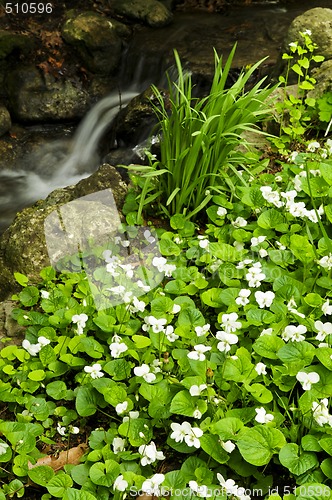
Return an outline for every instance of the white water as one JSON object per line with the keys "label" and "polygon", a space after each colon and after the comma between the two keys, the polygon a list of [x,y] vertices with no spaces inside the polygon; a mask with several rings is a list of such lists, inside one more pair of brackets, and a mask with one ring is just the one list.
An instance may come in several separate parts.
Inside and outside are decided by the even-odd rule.
{"label": "white water", "polygon": [[128,104],[139,92],[127,91],[120,96],[117,92],[104,98],[89,111],[78,127],[71,141],[56,141],[43,145],[30,161],[34,166],[34,171],[18,170],[14,171],[6,170],[0,171],[0,231],[6,227],[17,211],[45,197],[55,189],[75,184],[80,180],[88,176],[98,167],[100,160],[97,153],[99,143],[104,133],[110,126],[120,109]]}

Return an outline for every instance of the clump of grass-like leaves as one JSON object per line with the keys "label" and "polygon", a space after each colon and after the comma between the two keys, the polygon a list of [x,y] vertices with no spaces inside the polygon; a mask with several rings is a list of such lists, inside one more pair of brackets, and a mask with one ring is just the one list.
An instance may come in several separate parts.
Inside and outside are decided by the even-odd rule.
{"label": "clump of grass-like leaves", "polygon": [[140,210],[146,204],[158,199],[161,208],[169,216],[182,213],[189,219],[197,215],[209,202],[214,194],[227,188],[228,169],[236,171],[236,167],[243,159],[238,150],[239,144],[246,142],[242,135],[244,131],[258,130],[257,123],[263,120],[270,113],[266,101],[273,89],[262,86],[265,79],[261,80],[248,91],[245,90],[247,83],[262,61],[260,61],[247,70],[242,72],[230,88],[225,88],[236,48],[235,44],[223,68],[222,59],[215,51],[215,73],[209,94],[201,99],[193,96],[193,83],[190,73],[184,69],[176,49],[174,52],[178,75],[178,79],[176,83],[169,78],[169,99],[166,103],[161,91],[153,85],[153,90],[159,103],[155,108],[159,121],[159,130],[161,138],[160,158],[156,161],[152,158],[150,165],[140,169],[146,179],[140,202]]}

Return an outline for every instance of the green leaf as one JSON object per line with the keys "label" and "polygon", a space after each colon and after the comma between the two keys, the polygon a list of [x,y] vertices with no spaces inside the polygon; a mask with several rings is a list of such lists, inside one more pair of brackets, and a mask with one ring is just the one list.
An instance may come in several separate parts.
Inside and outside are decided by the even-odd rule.
{"label": "green leaf", "polygon": [[46,487],[49,493],[55,497],[59,498],[63,497],[67,489],[68,489],[73,485],[73,481],[69,475],[63,473],[59,473],[49,481]]}
{"label": "green leaf", "polygon": [[97,411],[98,399],[98,393],[91,387],[86,386],[78,387],[78,390],[75,404],[76,410],[79,415],[84,417],[92,415]]}
{"label": "green leaf", "polygon": [[130,444],[135,447],[138,447],[145,444],[151,440],[153,435],[149,420],[141,418],[131,419],[128,421],[124,422],[118,427],[118,431],[120,435],[124,437],[129,439]]}
{"label": "green leaf", "polygon": [[217,436],[206,433],[200,437],[200,441],[201,447],[206,453],[219,463],[226,463],[229,459],[229,455],[220,445],[219,439]]}
{"label": "green leaf", "polygon": [[31,380],[36,381],[43,381],[46,376],[46,374],[44,370],[38,369],[40,370],[33,370],[28,374],[28,378]]}
{"label": "green leaf", "polygon": [[229,357],[225,360],[223,368],[223,376],[225,380],[231,380],[236,382],[240,382],[249,381],[250,379],[249,377],[253,378],[257,375],[254,370],[254,366],[251,362],[251,354],[244,347],[240,347],[236,352],[236,359]]}
{"label": "green leaf", "polygon": [[22,304],[25,306],[29,307],[34,305],[38,302],[39,298],[39,291],[37,287],[33,286],[26,286],[19,294],[19,298]]}
{"label": "green leaf", "polygon": [[105,463],[99,462],[95,463],[91,466],[89,475],[92,482],[97,485],[104,486],[109,488],[113,485],[115,480],[120,474],[120,467],[118,463],[113,460],[105,460]]}
{"label": "green leaf", "polygon": [[298,445],[294,443],[288,443],[279,451],[279,459],[282,465],[286,467],[291,473],[298,476],[313,468],[318,466],[319,464],[318,460],[314,452],[303,452],[301,453]]}
{"label": "green leaf", "polygon": [[142,349],[147,347],[152,344],[150,338],[146,337],[142,335],[134,335],[133,334],[132,339],[135,344],[135,347],[138,349]]}
{"label": "green leaf", "polygon": [[303,484],[297,487],[295,491],[296,500],[332,500],[332,492],[330,488],[326,485],[319,483],[314,483],[310,482],[310,484]]}
{"label": "green leaf", "polygon": [[274,428],[270,428],[262,425],[258,425],[252,428],[247,428],[240,432],[237,443],[238,449],[245,460],[249,463],[256,466],[260,466],[268,464],[274,454],[278,453],[279,449],[285,445],[286,441],[283,433],[279,430]]}
{"label": "green leaf", "polygon": [[15,279],[22,287],[26,287],[29,281],[28,277],[18,272],[15,272],[14,275]]}
{"label": "green leaf", "polygon": [[290,248],[292,252],[295,256],[297,258],[306,265],[307,265],[315,260],[315,253],[313,248],[311,244],[309,243],[308,238],[300,235],[295,234],[290,236]]}
{"label": "green leaf", "polygon": [[308,342],[304,341],[296,342],[289,343],[285,345],[278,350],[277,354],[278,358],[282,360],[285,364],[295,363],[301,368],[310,365],[315,355],[316,348]]}
{"label": "green leaf", "polygon": [[265,211],[259,216],[259,217],[257,221],[258,226],[264,229],[273,229],[280,224],[284,223],[284,218],[282,214],[278,211],[275,209],[270,209]]}
{"label": "green leaf", "polygon": [[219,259],[220,259],[226,262],[238,262],[241,258],[241,253],[236,250],[234,246],[225,243],[219,242],[217,243],[213,242],[209,244],[209,249],[212,254],[213,255]]}
{"label": "green leaf", "polygon": [[51,467],[44,465],[40,466],[37,466],[29,470],[28,473],[29,478],[36,484],[43,486],[47,486],[49,482],[54,476],[55,475],[54,471]]}
{"label": "green leaf", "polygon": [[119,359],[115,359],[106,363],[103,367],[103,371],[111,376],[114,381],[118,381],[128,379],[130,376],[131,370],[133,363],[128,362],[126,359],[123,358]]}
{"label": "green leaf", "polygon": [[101,500],[101,498],[99,499],[91,493],[87,491],[83,490],[78,490],[73,488],[69,488],[65,493],[63,500]]}
{"label": "green leaf", "polygon": [[67,388],[66,384],[62,381],[56,381],[49,383],[46,387],[46,393],[52,398],[57,400],[64,399],[67,393]]}
{"label": "green leaf", "polygon": [[224,303],[221,297],[222,295],[222,290],[218,288],[210,288],[210,289],[203,292],[201,296],[203,303],[211,307],[216,308],[221,308]]}
{"label": "green leaf", "polygon": [[238,418],[234,417],[226,417],[221,419],[217,422],[211,425],[211,432],[218,434],[219,438],[224,441],[236,439],[238,434],[241,429],[242,429],[244,425],[242,421]]}
{"label": "green leaf", "polygon": [[273,396],[272,392],[261,384],[257,383],[254,384],[245,386],[246,390],[253,396],[255,400],[263,404],[269,403],[273,400]]}
{"label": "green leaf", "polygon": [[320,467],[322,471],[325,475],[327,477],[330,479],[332,479],[332,458],[328,458],[324,460],[321,462]]}
{"label": "green leaf", "polygon": [[254,342],[253,346],[253,350],[258,354],[263,357],[270,359],[278,359],[277,352],[284,346],[284,342],[281,338],[274,335],[262,335]]}
{"label": "green leaf", "polygon": [[326,437],[328,438],[323,438],[319,440],[319,444],[328,454],[332,456],[332,437]]}
{"label": "green leaf", "polygon": [[330,186],[332,186],[332,163],[325,162],[323,163],[320,162],[319,165],[319,169],[323,178],[329,185]]}
{"label": "green leaf", "polygon": [[102,394],[106,402],[110,403],[114,408],[117,404],[121,403],[127,399],[127,395],[126,391],[123,386],[123,384],[119,384],[110,379],[106,378],[101,378],[92,381],[92,384],[95,389]]}
{"label": "green leaf", "polygon": [[170,409],[171,413],[192,417],[194,412],[196,408],[196,402],[194,398],[190,394],[186,389],[177,393],[174,397],[171,403]]}
{"label": "green leaf", "polygon": [[162,255],[167,256],[176,256],[180,255],[181,251],[181,248],[169,238],[161,238],[159,241],[159,248]]}

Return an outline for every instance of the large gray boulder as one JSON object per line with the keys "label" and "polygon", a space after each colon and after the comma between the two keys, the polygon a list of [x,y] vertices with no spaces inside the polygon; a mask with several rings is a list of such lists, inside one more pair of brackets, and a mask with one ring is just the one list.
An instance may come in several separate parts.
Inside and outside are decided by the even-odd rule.
{"label": "large gray boulder", "polygon": [[110,74],[116,70],[120,61],[122,43],[120,38],[117,33],[121,31],[119,24],[96,13],[92,12],[84,12],[73,18],[67,20],[62,29],[62,36],[66,42],[75,48],[86,68],[95,73],[105,75]]}
{"label": "large gray boulder", "polygon": [[116,0],[110,5],[116,14],[133,21],[140,22],[156,28],[167,25],[171,22],[173,17],[171,11],[162,3],[157,0]]}
{"label": "large gray boulder", "polygon": [[[59,213],[59,209],[64,205],[88,195],[111,189],[116,206],[121,209],[127,191],[127,187],[117,170],[108,164],[104,164],[94,173],[89,177],[80,181],[77,185],[55,190],[44,200],[36,202],[33,206],[23,209],[16,217],[11,225],[3,234],[0,239],[0,300],[7,298],[18,289],[14,279],[14,272],[19,272],[28,276],[31,280],[36,282],[40,280],[39,272],[42,268],[51,264],[48,249],[46,242],[44,224],[46,219],[52,212]],[[105,224],[112,225],[113,220],[106,220],[109,213],[114,220],[112,209],[107,206],[108,201],[100,195],[93,203],[93,210],[85,213],[77,213],[77,221],[73,220],[70,221],[71,226],[79,228],[83,224],[86,229],[84,237],[97,237],[105,231]],[[74,218],[78,204],[70,213]],[[59,243],[60,247],[62,242],[60,235]]]}
{"label": "large gray boulder", "polygon": [[285,39],[285,48],[287,48],[289,43],[303,40],[299,33],[307,30],[311,30],[311,38],[318,46],[317,54],[324,55],[325,59],[332,59],[332,9],[317,7],[312,9],[311,9],[298,16],[292,21]]}
{"label": "large gray boulder", "polygon": [[90,98],[88,93],[78,82],[73,83],[69,80],[57,80],[49,74],[42,74],[36,67],[32,66],[20,66],[8,72],[6,80],[6,84],[9,100],[9,105],[12,115],[19,121],[30,123],[33,122],[51,122],[78,120],[83,117],[91,105]]}

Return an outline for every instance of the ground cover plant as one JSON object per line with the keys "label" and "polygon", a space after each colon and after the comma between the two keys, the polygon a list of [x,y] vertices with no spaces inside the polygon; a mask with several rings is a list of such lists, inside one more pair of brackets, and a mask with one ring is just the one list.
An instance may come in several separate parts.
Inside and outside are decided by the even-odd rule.
{"label": "ground cover plant", "polygon": [[[158,238],[160,255],[147,260],[147,269],[137,269],[120,260],[120,246],[128,246],[136,233],[127,227],[128,240],[118,240],[92,250],[102,291],[104,275],[112,275],[112,293],[120,298],[113,307],[99,308],[84,272],[58,273],[52,268],[43,269],[40,284],[31,284],[22,273],[15,276],[22,287],[13,316],[25,332],[25,340],[17,345],[4,344],[0,354],[0,498],[29,498],[77,500],[181,498],[298,500],[332,499],[332,417],[331,410],[332,378],[332,245],[331,234],[332,140],[310,141],[284,156],[278,174],[229,169],[228,190],[214,195],[205,210],[208,223],[200,228],[182,213],[171,216],[168,227],[143,232],[149,244]],[[137,194],[130,192],[124,209],[129,223],[137,220]],[[163,273],[165,278],[156,286],[148,286],[148,276]],[[136,284],[128,290],[122,283],[123,273]],[[144,291],[138,298],[133,290]]]}

